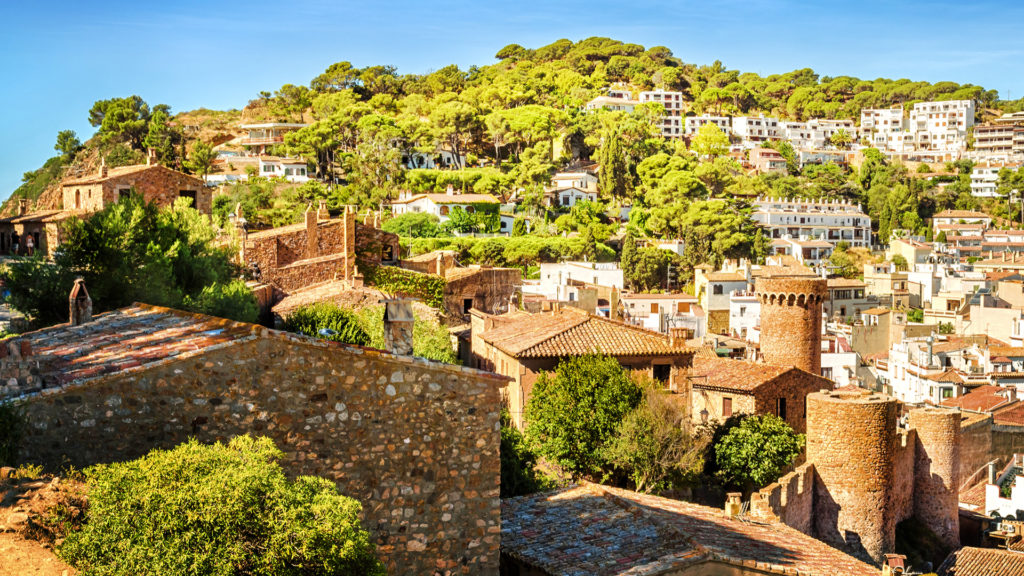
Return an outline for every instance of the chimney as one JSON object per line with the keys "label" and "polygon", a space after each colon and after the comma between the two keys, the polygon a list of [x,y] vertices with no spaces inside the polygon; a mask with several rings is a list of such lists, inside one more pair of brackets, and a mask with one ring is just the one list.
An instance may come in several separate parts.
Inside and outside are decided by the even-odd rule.
{"label": "chimney", "polygon": [[315,258],[318,254],[318,236],[317,213],[313,208],[311,202],[304,213],[307,237],[306,258]]}
{"label": "chimney", "polygon": [[76,326],[92,321],[92,301],[88,294],[83,277],[77,277],[69,297],[69,306],[70,312],[69,325]]}
{"label": "chimney", "polygon": [[317,220],[329,220],[330,216],[329,212],[326,206],[326,201],[320,199],[317,214]]}
{"label": "chimney", "polygon": [[28,203],[28,199],[24,198],[18,199],[17,216],[23,216],[27,211]]}
{"label": "chimney", "polygon": [[988,484],[996,484],[997,477],[996,476],[997,472],[996,467],[996,461],[992,461],[988,463],[987,468]]}
{"label": "chimney", "polygon": [[151,147],[147,149],[147,166],[153,166],[157,164],[156,153],[154,148]]}
{"label": "chimney", "polygon": [[385,345],[387,351],[397,355],[408,356],[413,354],[413,334],[414,318],[411,299],[393,299],[385,301],[385,310],[383,318]]}
{"label": "chimney", "polygon": [[108,173],[108,169],[105,162],[105,158],[101,158],[101,162],[98,173],[99,177],[103,178],[107,177]]}
{"label": "chimney", "polygon": [[728,517],[734,517],[739,516],[742,509],[742,493],[738,492],[727,493],[727,499],[725,505],[725,515]]}

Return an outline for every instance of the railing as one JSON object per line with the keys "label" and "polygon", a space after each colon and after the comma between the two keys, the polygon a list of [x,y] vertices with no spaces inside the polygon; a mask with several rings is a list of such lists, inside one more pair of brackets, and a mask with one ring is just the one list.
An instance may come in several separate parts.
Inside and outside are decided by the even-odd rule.
{"label": "railing", "polygon": [[252,138],[247,138],[243,139],[238,142],[239,145],[257,145],[278,144],[284,142],[284,136],[278,136],[276,137]]}

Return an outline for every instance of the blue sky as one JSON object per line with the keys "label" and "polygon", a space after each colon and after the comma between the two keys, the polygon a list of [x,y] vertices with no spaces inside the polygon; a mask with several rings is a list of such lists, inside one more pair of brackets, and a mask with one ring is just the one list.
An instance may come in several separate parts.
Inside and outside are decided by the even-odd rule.
{"label": "blue sky", "polygon": [[999,90],[1001,97],[1024,97],[1024,42],[1017,31],[1024,18],[1024,4],[1018,1],[984,2],[734,0],[697,2],[686,0],[579,1],[533,0],[502,2],[436,0],[424,2],[269,1],[221,2],[216,0],[164,2],[115,1],[11,2],[7,3],[0,34],[0,55],[6,74],[0,93],[0,199],[19,186],[23,172],[35,169],[52,154],[57,131],[73,128],[84,141],[95,131],[86,120],[89,107],[98,99],[138,94],[151,104],[166,103],[178,112],[203,106],[216,109],[241,108],[261,90],[273,90],[286,83],[305,84],[332,63],[347,59],[355,65],[394,64],[401,73],[423,73],[454,62],[464,67],[493,63],[493,54],[510,42],[534,48],[561,38],[610,37],[647,46],[664,45],[685,61],[702,64],[720,59],[730,68],[767,75],[810,66],[822,75],[851,75],[869,79],[882,77],[971,83]]}

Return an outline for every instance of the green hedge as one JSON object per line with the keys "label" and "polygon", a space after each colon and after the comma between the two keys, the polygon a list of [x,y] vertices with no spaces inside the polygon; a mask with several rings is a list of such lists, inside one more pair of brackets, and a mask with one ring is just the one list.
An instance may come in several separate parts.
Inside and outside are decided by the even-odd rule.
{"label": "green hedge", "polygon": [[[495,266],[526,268],[542,262],[556,262],[570,260],[583,260],[588,247],[581,237],[568,238],[553,236],[529,236],[481,238],[466,237],[458,238],[401,238],[403,251],[411,256],[415,256],[437,250],[452,250],[458,253],[457,258],[463,264],[477,264]],[[611,262],[617,259],[615,251],[604,243],[596,242],[596,260],[600,262]]]}
{"label": "green hedge", "polygon": [[377,266],[363,261],[359,266],[359,270],[363,273],[366,283],[373,285],[385,293],[406,295],[419,298],[424,301],[427,305],[439,310],[444,308],[444,293],[447,281],[436,275],[418,273],[413,271],[387,266]]}

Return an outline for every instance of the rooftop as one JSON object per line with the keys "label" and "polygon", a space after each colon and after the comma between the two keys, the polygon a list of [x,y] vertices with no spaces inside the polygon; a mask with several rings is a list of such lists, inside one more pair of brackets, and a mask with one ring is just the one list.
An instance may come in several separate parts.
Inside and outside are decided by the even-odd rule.
{"label": "rooftop", "polygon": [[992,217],[987,214],[982,212],[967,210],[946,210],[934,215],[933,218],[984,218],[988,219]]}
{"label": "rooftop", "polygon": [[949,398],[942,401],[941,405],[949,407],[958,407],[965,410],[970,410],[978,412],[990,412],[994,409],[1007,405],[1011,402],[1006,395],[1011,392],[1003,387],[991,385],[984,385],[962,396],[954,398]]}
{"label": "rooftop", "polygon": [[939,568],[937,572],[938,576],[1008,576],[1014,574],[1024,574],[1024,554],[1005,550],[985,548],[964,547],[950,555]]}
{"label": "rooftop", "polygon": [[692,383],[695,388],[713,389],[744,394],[752,393],[757,388],[788,372],[799,370],[794,367],[762,364],[738,359],[695,357],[693,367],[690,373],[692,379]]}
{"label": "rooftop", "polygon": [[438,204],[459,204],[482,203],[489,203],[498,204],[499,202],[496,198],[489,194],[476,194],[472,193],[460,194],[432,193],[427,194],[416,194],[403,200],[396,200],[391,204],[404,204],[413,202],[422,199],[426,199]]}
{"label": "rooftop", "polygon": [[546,493],[502,500],[502,552],[555,576],[634,574],[659,574],[682,570],[691,565],[710,562],[781,574],[805,574],[809,576],[847,576],[878,575],[877,569],[780,523],[746,522],[727,517],[719,509],[608,487],[588,484]]}
{"label": "rooftop", "polygon": [[1017,401],[1002,407],[998,407],[993,414],[993,422],[1000,425],[1007,426],[1016,426],[1020,427],[1024,426],[1024,402]]}
{"label": "rooftop", "polygon": [[678,355],[694,352],[682,344],[675,344],[667,337],[662,334],[589,314],[571,307],[552,312],[533,314],[518,312],[493,317],[496,321],[496,326],[480,335],[483,340],[513,357],[524,358],[561,357],[600,353],[617,356]]}
{"label": "rooftop", "polygon": [[827,288],[862,288],[866,287],[866,283],[860,280],[843,278],[831,278],[827,280]]}
{"label": "rooftop", "polygon": [[[157,170],[171,172],[178,172],[158,164],[150,165],[142,164],[107,169],[107,176],[103,176],[97,171],[79,178],[75,178],[64,181],[61,185],[62,187],[100,183],[109,180],[126,176],[151,170]],[[182,177],[195,179],[201,183],[200,179],[181,173],[177,173]]]}

